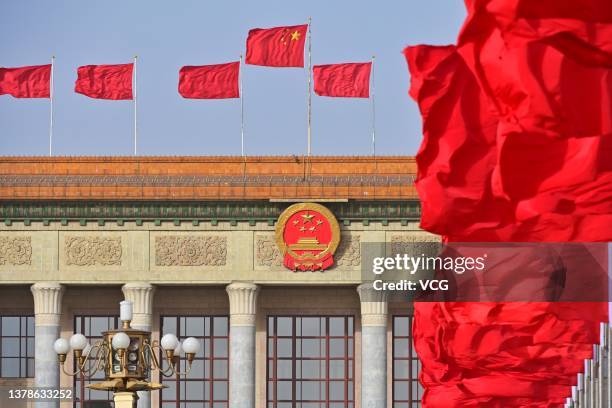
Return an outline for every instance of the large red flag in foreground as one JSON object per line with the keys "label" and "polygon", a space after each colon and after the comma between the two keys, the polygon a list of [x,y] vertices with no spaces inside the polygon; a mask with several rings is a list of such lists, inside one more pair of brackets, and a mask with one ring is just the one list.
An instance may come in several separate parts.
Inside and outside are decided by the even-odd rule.
{"label": "large red flag in foreground", "polygon": [[230,63],[199,66],[185,66],[180,69],[179,76],[179,84],[178,88],[179,92],[184,98],[209,99],[239,98],[239,81],[240,61]]}
{"label": "large red flag in foreground", "polygon": [[128,64],[106,65],[92,65],[82,66],[78,68],[78,77],[75,84],[75,92],[97,99],[126,100],[133,99],[132,85],[133,79],[133,71],[134,63]]}
{"label": "large red flag in foreground", "polygon": [[0,68],[0,95],[9,94],[16,98],[50,98],[50,88],[51,64],[46,65],[32,66],[14,68]]}
{"label": "large red flag in foreground", "polygon": [[259,28],[250,30],[248,36],[246,46],[246,64],[276,67],[304,67],[304,49],[308,25],[298,25],[296,26],[287,26],[264,29]]}
{"label": "large red flag in foreground", "polygon": [[[422,227],[445,236],[448,241],[612,241],[612,113],[612,84],[611,55],[612,3],[605,0],[580,0],[576,2],[503,0],[467,0],[469,14],[456,47],[410,47],[405,51],[412,75],[411,95],[417,100],[423,117],[424,139],[419,153],[417,186],[423,205]],[[424,407],[561,407],[583,365],[582,360],[591,356],[593,343],[598,341],[598,323],[607,319],[607,303],[431,303],[415,304],[415,345],[423,364],[421,380],[426,389],[423,399]]]}
{"label": "large red flag in foreground", "polygon": [[314,84],[314,91],[318,96],[342,97],[369,98],[370,77],[372,62],[365,63],[351,63],[320,65],[313,66]]}

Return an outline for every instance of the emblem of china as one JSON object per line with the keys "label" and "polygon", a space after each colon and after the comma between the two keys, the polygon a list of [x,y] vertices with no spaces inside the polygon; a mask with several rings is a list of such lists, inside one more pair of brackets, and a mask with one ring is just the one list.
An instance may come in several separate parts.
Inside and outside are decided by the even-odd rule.
{"label": "emblem of china", "polygon": [[276,228],[276,240],[279,248],[284,257],[284,265],[291,270],[311,271],[324,270],[333,265],[333,255],[337,248],[340,240],[340,231],[338,223],[333,214],[324,206],[314,203],[302,203],[291,205],[280,215]]}

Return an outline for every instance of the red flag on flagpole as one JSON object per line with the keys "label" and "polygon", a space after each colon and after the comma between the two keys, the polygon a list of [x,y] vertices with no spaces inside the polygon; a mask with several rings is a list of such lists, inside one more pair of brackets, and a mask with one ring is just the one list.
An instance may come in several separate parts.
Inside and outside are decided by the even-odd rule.
{"label": "red flag on flagpole", "polygon": [[236,98],[240,98],[239,85],[239,81],[240,61],[230,63],[199,66],[185,66],[180,69],[178,91],[184,98],[203,99],[213,99]]}
{"label": "red flag on flagpole", "polygon": [[276,67],[304,67],[304,49],[308,26],[308,24],[303,25],[278,27],[265,29],[253,29],[249,31],[247,41],[246,64]]}
{"label": "red flag on flagpole", "polygon": [[0,68],[0,95],[8,94],[16,98],[50,98],[51,63],[46,65],[30,66],[14,68]]}
{"label": "red flag on flagpole", "polygon": [[124,100],[133,100],[133,71],[134,63],[128,64],[106,65],[92,65],[82,66],[78,68],[78,77],[75,83],[75,92],[97,99]]}
{"label": "red flag on flagpole", "polygon": [[369,98],[370,76],[372,64],[370,61],[366,63],[351,63],[320,65],[313,66],[314,82],[314,91],[318,96],[340,97]]}

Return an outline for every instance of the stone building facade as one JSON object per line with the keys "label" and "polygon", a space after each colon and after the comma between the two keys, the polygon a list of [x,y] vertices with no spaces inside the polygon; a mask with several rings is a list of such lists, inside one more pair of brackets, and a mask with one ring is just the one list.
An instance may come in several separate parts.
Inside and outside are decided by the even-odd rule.
{"label": "stone building facade", "polygon": [[[138,406],[159,408],[250,407],[418,407],[421,390],[417,380],[418,361],[411,345],[411,305],[407,302],[391,302],[362,282],[362,246],[368,243],[432,241],[436,238],[418,229],[420,209],[414,188],[415,163],[412,157],[265,157],[241,158],[199,157],[151,158],[20,158],[0,158],[0,382],[12,386],[74,387],[75,401],[61,402],[61,407],[108,407],[109,394],[83,388],[89,380],[60,373],[52,345],[55,338],[81,332],[93,341],[103,331],[118,326],[118,302],[125,299],[134,301],[133,327],[152,331],[154,340],[167,332],[200,338],[203,348],[190,375],[184,379],[152,377],[169,388],[141,396]],[[295,272],[287,269],[275,240],[275,224],[284,209],[297,202],[316,202],[328,208],[339,221],[341,238],[332,267],[324,271]]]}

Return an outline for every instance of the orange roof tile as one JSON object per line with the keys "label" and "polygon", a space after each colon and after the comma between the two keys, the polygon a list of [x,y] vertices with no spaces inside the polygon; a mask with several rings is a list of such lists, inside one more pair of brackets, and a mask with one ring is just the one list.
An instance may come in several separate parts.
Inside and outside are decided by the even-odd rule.
{"label": "orange roof tile", "polygon": [[365,157],[361,156],[319,156],[307,158],[299,156],[225,157],[192,157],[188,156],[168,157],[146,157],[0,157],[0,199],[9,200],[67,199],[86,200],[96,199],[107,200],[241,200],[264,199],[375,199],[383,200],[396,199],[417,199],[414,183],[416,164],[414,157],[404,156]]}

